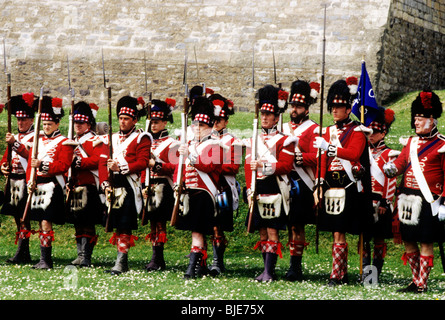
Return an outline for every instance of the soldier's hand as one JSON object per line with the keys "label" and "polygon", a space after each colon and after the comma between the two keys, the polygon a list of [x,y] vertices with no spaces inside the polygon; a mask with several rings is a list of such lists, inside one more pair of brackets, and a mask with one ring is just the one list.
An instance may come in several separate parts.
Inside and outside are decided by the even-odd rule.
{"label": "soldier's hand", "polygon": [[115,172],[119,172],[120,169],[117,161],[112,159],[108,159],[107,162],[107,168],[112,171]]}
{"label": "soldier's hand", "polygon": [[4,174],[2,175],[8,176],[10,173],[10,169],[7,163],[5,161],[3,164],[2,162],[1,169],[0,167],[2,173]]}
{"label": "soldier's hand", "polygon": [[263,166],[261,161],[259,160],[253,160],[250,162],[250,166],[251,170],[257,170],[262,168],[262,166]]}
{"label": "soldier's hand", "polygon": [[31,166],[31,167],[35,168],[39,168],[41,164],[41,161],[37,159],[32,159],[30,164]]}
{"label": "soldier's hand", "polygon": [[178,151],[180,155],[184,155],[187,156],[188,150],[188,146],[185,144],[181,144],[178,149]]}
{"label": "soldier's hand", "polygon": [[397,169],[397,168],[393,162],[388,162],[383,165],[383,170],[386,176],[390,178],[392,178],[396,176],[398,170]]}
{"label": "soldier's hand", "polygon": [[14,135],[11,133],[7,132],[5,136],[5,139],[7,143],[12,145],[16,141]]}

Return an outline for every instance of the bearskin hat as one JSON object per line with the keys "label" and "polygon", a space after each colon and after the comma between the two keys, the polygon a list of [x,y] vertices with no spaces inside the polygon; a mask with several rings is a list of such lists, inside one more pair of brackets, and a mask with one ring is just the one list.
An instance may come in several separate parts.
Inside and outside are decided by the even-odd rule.
{"label": "bearskin hat", "polygon": [[378,113],[375,119],[370,123],[368,127],[372,129],[373,129],[374,132],[383,132],[386,134],[389,130],[392,124],[395,120],[395,114],[393,110],[388,108],[386,108],[379,106],[378,109]]}
{"label": "bearskin hat", "polygon": [[[331,113],[332,107],[339,107],[346,106],[347,108],[351,108],[352,103],[357,93],[356,85],[353,80],[348,82],[345,80],[336,80],[331,86],[328,92],[327,97],[327,108]],[[347,78],[349,79],[352,78],[357,79],[354,77]]]}
{"label": "bearskin hat", "polygon": [[191,106],[190,114],[192,121],[206,123],[207,125],[212,126],[215,119],[215,110],[214,106],[210,100],[206,97],[200,96],[201,97],[196,97],[194,102]]}
{"label": "bearskin hat", "polygon": [[150,114],[150,118],[154,120],[157,119],[164,121],[168,121],[172,123],[173,123],[173,121],[172,110],[175,105],[176,101],[173,99],[166,99],[166,101],[159,100],[155,99],[154,99],[150,102],[152,103],[151,108]]}
{"label": "bearskin hat", "polygon": [[94,128],[96,124],[96,120],[95,120],[98,108],[97,105],[93,104],[94,103],[89,104],[83,101],[79,101],[81,102],[77,102],[74,106],[74,110],[73,121],[75,122],[79,122],[88,123]]}
{"label": "bearskin hat", "polygon": [[[18,118],[34,118],[36,110],[34,107],[34,102],[35,100],[34,93],[25,93],[21,95],[12,96],[10,100],[11,114]],[[7,108],[9,107],[8,102],[5,107]]]}
{"label": "bearskin hat", "polygon": [[[63,100],[61,98],[48,96],[43,96],[42,98],[41,121],[53,121],[58,123],[64,115],[64,111],[62,105]],[[37,110],[39,102],[39,99],[35,99],[33,105]]]}
{"label": "bearskin hat", "polygon": [[258,96],[259,102],[260,112],[269,112],[278,115],[283,112],[287,109],[287,105],[288,93],[280,88],[275,87],[272,85],[266,85],[258,90]]}
{"label": "bearskin hat", "polygon": [[[198,86],[195,86],[190,89],[189,96],[190,101],[193,101],[196,97],[203,96],[204,96],[203,91],[203,86],[202,86],[196,85]],[[205,96],[208,97],[213,94],[214,94],[214,90],[210,88],[206,87],[205,90]]]}
{"label": "bearskin hat", "polygon": [[308,82],[300,80],[295,80],[291,85],[289,99],[289,104],[296,105],[301,105],[307,108],[314,103],[317,96],[314,97],[311,85]]}
{"label": "bearskin hat", "polygon": [[234,111],[233,107],[234,105],[232,101],[227,99],[221,95],[219,94],[211,94],[208,99],[211,101],[214,106],[215,110],[214,109],[215,117],[223,118],[227,120],[229,117],[229,115],[233,115]]}
{"label": "bearskin hat", "polygon": [[414,117],[418,116],[437,119],[441,116],[442,112],[442,104],[437,94],[432,91],[428,88],[419,93],[419,94],[416,98],[412,103],[411,110],[411,127],[415,129],[414,122]]}
{"label": "bearskin hat", "polygon": [[130,96],[127,95],[122,97],[118,100],[116,108],[117,116],[124,115],[130,116],[134,119],[139,119],[145,115],[146,115],[145,103],[142,97],[137,98]]}

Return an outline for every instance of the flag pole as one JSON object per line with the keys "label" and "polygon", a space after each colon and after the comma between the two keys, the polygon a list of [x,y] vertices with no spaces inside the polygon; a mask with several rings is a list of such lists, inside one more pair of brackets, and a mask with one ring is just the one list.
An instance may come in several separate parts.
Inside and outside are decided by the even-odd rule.
{"label": "flag pole", "polygon": [[[360,234],[359,243],[359,250],[360,266],[359,270],[360,278],[361,281],[364,281],[363,276],[363,266],[364,246],[364,239],[363,230]],[[361,123],[363,124],[365,123],[364,110],[364,93],[366,92],[365,87],[365,83],[367,81],[363,81],[364,83],[361,84],[361,91],[360,96],[361,94],[360,101],[361,106],[360,119]],[[363,56],[362,63],[362,73],[363,71],[363,67],[365,63],[364,58]]]}

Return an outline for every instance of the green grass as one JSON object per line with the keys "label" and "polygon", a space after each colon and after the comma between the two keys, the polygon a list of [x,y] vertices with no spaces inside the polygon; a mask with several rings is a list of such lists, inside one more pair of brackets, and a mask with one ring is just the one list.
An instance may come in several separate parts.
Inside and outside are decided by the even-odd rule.
{"label": "green grass", "polygon": [[[165,248],[167,271],[148,273],[143,270],[151,255],[151,246],[144,238],[149,232],[149,226],[140,227],[135,233],[139,238],[129,255],[130,272],[114,277],[103,272],[114,264],[117,249],[109,243],[110,233],[105,233],[102,227],[98,227],[99,241],[94,251],[92,268],[72,269],[66,267],[76,254],[73,225],[55,226],[55,240],[53,249],[54,269],[49,271],[33,270],[31,264],[21,266],[9,265],[3,261],[13,255],[16,249],[14,244],[15,226],[10,216],[0,216],[0,300],[224,300],[228,301],[241,300],[422,300],[445,300],[445,280],[437,247],[435,249],[435,264],[429,280],[429,291],[423,295],[401,294],[395,291],[411,282],[411,271],[402,262],[403,246],[389,241],[388,253],[380,282],[377,287],[369,287],[357,282],[359,274],[359,258],[357,248],[358,237],[348,235],[349,251],[349,269],[350,285],[333,288],[325,287],[331,268],[331,234],[320,232],[319,254],[315,253],[315,226],[307,226],[307,240],[310,244],[304,255],[303,263],[306,280],[300,283],[293,283],[283,280],[289,264],[289,254],[286,246],[283,251],[283,259],[279,259],[277,265],[278,281],[270,283],[258,283],[253,280],[262,271],[263,265],[259,251],[252,251],[259,234],[246,234],[244,223],[247,210],[246,204],[242,203],[235,221],[235,230],[227,235],[229,244],[225,257],[228,271],[224,276],[216,278],[207,277],[190,281],[183,280],[183,274],[187,266],[190,243],[190,233],[176,230],[168,225],[168,241]],[[396,120],[387,140],[390,146],[400,150],[399,137],[413,134],[409,124],[410,104],[417,93],[411,93],[396,101],[390,107],[396,111]],[[253,113],[238,113],[231,118],[229,126],[237,133],[248,135],[253,119]],[[39,244],[36,234],[31,239],[31,253],[34,263],[39,259]],[[0,115],[0,137],[4,137],[6,126],[6,111]],[[175,123],[168,126],[171,133],[180,127],[179,112],[174,112]],[[106,109],[101,109],[98,114],[98,121],[107,121]],[[331,125],[332,119],[329,114],[324,114],[323,126]],[[60,127],[63,133],[67,132],[67,116]],[[286,245],[287,232],[280,232],[282,244]],[[243,169],[238,176],[239,183],[244,187]],[[319,114],[311,114],[311,118],[318,122]],[[439,95],[444,101],[445,91],[439,91]],[[0,150],[3,154],[6,146],[2,142]],[[209,249],[209,264],[212,257],[211,247]],[[4,180],[1,176],[0,183],[4,186]],[[139,125],[144,128],[143,119]],[[117,129],[117,121],[112,128]]]}

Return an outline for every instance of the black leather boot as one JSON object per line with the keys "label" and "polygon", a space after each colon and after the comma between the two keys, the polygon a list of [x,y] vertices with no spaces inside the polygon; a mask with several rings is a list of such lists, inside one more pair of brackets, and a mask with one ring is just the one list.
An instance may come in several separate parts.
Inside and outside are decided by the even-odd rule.
{"label": "black leather boot", "polygon": [[303,279],[302,265],[301,264],[302,260],[302,256],[291,256],[290,259],[290,265],[289,269],[286,274],[285,277],[288,281],[293,281],[291,282],[298,281],[302,281]]}
{"label": "black leather boot", "polygon": [[146,271],[150,271],[165,270],[166,266],[165,260],[163,255],[164,247],[162,246],[153,246],[152,248],[153,252],[152,257],[148,264],[145,267]]}
{"label": "black leather boot", "polygon": [[203,258],[204,254],[201,252],[191,252],[189,256],[190,261],[187,269],[184,275],[184,279],[192,279],[206,275],[207,275],[208,272],[205,261]]}
{"label": "black leather boot", "polygon": [[212,266],[208,269],[210,269],[210,273],[212,276],[216,276],[220,274],[225,272],[224,257],[224,253],[226,248],[226,244],[223,242],[221,242],[217,245],[213,244],[213,261]]}
{"label": "black leather boot", "polygon": [[278,254],[274,253],[266,252],[265,255],[265,267],[263,273],[255,279],[255,280],[263,282],[267,282],[272,281],[276,279],[275,271],[275,267],[277,262]]}
{"label": "black leather boot", "polygon": [[11,263],[19,264],[23,264],[30,263],[31,261],[29,246],[29,238],[19,238],[18,241],[18,247],[14,257],[7,259],[6,262]]}
{"label": "black leather boot", "polygon": [[52,269],[53,267],[52,254],[52,247],[50,246],[51,247],[40,246],[41,253],[40,260],[37,264],[36,264],[31,268],[38,269]]}
{"label": "black leather boot", "polygon": [[128,265],[128,253],[119,252],[118,250],[117,257],[115,264],[112,269],[105,271],[113,275],[120,275],[120,274],[128,271],[129,270]]}

